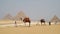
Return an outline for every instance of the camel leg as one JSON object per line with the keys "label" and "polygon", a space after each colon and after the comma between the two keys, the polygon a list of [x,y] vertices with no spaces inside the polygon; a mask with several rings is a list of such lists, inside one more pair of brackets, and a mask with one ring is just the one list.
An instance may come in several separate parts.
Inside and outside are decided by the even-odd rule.
{"label": "camel leg", "polygon": [[29,26],[30,28],[30,24],[29,22]]}
{"label": "camel leg", "polygon": [[42,26],[42,21],[41,24]]}
{"label": "camel leg", "polygon": [[26,27],[26,23],[24,23],[25,25]]}
{"label": "camel leg", "polygon": [[45,22],[44,23],[45,25]]}

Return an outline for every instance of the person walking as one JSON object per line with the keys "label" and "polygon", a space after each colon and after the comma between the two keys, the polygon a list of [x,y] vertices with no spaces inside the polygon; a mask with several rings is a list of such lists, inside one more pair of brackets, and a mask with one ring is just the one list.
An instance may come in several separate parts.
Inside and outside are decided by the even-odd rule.
{"label": "person walking", "polygon": [[17,22],[15,20],[15,27],[17,27]]}
{"label": "person walking", "polygon": [[49,22],[49,25],[51,25],[51,22]]}

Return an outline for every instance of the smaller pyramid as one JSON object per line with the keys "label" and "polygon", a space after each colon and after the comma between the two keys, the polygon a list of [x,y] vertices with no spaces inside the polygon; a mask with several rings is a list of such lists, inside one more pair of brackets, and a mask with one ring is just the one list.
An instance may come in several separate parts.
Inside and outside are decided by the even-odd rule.
{"label": "smaller pyramid", "polygon": [[60,19],[55,15],[51,20],[50,22],[60,22]]}
{"label": "smaller pyramid", "polygon": [[6,14],[3,19],[4,20],[12,20],[13,19],[11,15],[10,14]]}

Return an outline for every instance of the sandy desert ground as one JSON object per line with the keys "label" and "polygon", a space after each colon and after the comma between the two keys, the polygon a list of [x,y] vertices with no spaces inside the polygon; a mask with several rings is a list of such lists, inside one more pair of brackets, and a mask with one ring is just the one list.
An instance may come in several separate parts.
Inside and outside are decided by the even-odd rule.
{"label": "sandy desert ground", "polygon": [[20,25],[17,27],[9,27],[11,26],[4,27],[0,27],[0,34],[60,34],[60,24],[54,25],[56,24],[49,25],[51,26],[47,25],[43,25],[37,24],[39,25],[33,25],[30,27],[26,26],[22,26]]}

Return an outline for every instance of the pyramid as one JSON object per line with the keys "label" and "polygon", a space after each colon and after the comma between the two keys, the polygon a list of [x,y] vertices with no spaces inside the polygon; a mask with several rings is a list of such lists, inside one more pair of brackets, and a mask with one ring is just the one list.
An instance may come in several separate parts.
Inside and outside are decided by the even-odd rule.
{"label": "pyramid", "polygon": [[20,20],[24,18],[25,17],[26,17],[25,13],[23,11],[19,11],[21,12],[18,12],[16,16],[13,18],[16,20]]}
{"label": "pyramid", "polygon": [[55,15],[51,20],[51,22],[60,22],[60,19]]}
{"label": "pyramid", "polygon": [[4,20],[12,20],[12,16],[10,14],[6,14],[3,19]]}

